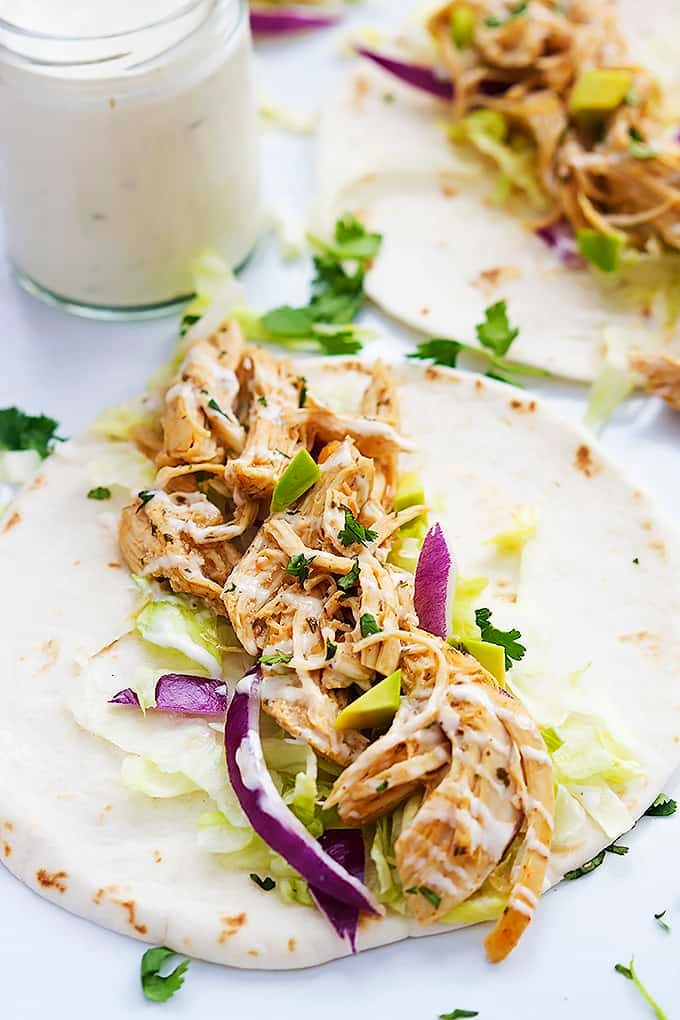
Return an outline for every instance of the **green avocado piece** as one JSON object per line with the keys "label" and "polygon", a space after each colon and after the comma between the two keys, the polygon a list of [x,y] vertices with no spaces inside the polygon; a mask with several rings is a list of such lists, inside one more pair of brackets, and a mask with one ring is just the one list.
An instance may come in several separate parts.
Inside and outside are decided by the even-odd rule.
{"label": "green avocado piece", "polygon": [[320,469],[306,449],[302,449],[291,461],[279,479],[274,489],[271,505],[271,513],[281,512],[293,503],[320,479]]}
{"label": "green avocado piece", "polygon": [[367,729],[384,725],[390,722],[400,705],[401,670],[399,669],[381,681],[342,710],[336,719],[335,726],[337,730],[358,729]]}
{"label": "green avocado piece", "polygon": [[411,536],[402,538],[400,534],[394,542],[388,556],[388,562],[398,567],[411,573],[415,573],[416,568],[422,544],[422,538]]}
{"label": "green avocado piece", "polygon": [[612,273],[617,271],[620,265],[622,251],[624,247],[624,239],[616,234],[605,234],[589,228],[582,228],[577,231],[577,244],[579,253],[591,263],[603,272]]}
{"label": "green avocado piece", "polygon": [[458,49],[463,49],[470,46],[474,38],[475,28],[475,12],[473,7],[466,3],[461,3],[454,6],[451,12],[450,19],[451,36],[455,44]]}
{"label": "green avocado piece", "polygon": [[569,103],[571,112],[577,114],[583,113],[606,114],[616,109],[624,100],[629,91],[633,81],[633,74],[626,69],[608,68],[594,68],[581,73],[572,90]]}
{"label": "green avocado piece", "polygon": [[502,646],[475,639],[465,639],[462,643],[466,650],[503,686],[505,682],[505,652]]}
{"label": "green avocado piece", "polygon": [[397,488],[394,500],[394,510],[398,512],[409,507],[425,503],[425,497],[422,483],[417,472],[408,472],[400,477]]}

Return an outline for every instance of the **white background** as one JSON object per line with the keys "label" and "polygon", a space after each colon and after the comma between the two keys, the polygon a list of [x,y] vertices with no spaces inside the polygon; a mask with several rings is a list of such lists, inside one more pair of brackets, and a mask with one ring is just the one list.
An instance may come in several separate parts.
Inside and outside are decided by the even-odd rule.
{"label": "white background", "polygon": [[[680,987],[677,964],[680,935],[680,817],[643,820],[624,841],[632,848],[627,857],[608,856],[599,872],[549,893],[518,951],[500,967],[485,964],[481,928],[396,945],[308,971],[281,974],[226,970],[193,961],[183,991],[162,1007],[144,1002],[137,973],[143,946],[133,940],[103,931],[46,903],[0,868],[0,1015],[19,1020],[48,1016],[105,1020],[146,1017],[161,1009],[164,1017],[324,1020],[431,1020],[456,1008],[476,1009],[484,1020],[544,1020],[652,1017],[651,1010],[613,966],[635,954],[638,970],[670,1017],[680,1017]],[[0,407],[12,404],[59,419],[63,436],[77,433],[102,407],[134,395],[142,382],[170,352],[176,339],[176,317],[138,324],[102,324],[72,318],[37,302],[17,289],[6,257],[0,253]],[[313,113],[347,66],[337,46],[349,24],[376,24],[414,8],[410,2],[369,3],[352,13],[344,28],[285,42],[258,44],[258,62],[263,98]],[[635,398],[619,413],[604,435],[604,446],[656,495],[663,510],[677,516],[680,493],[680,418],[654,400]],[[263,164],[270,207],[304,215],[314,196],[315,139],[267,130],[263,138]],[[264,240],[243,275],[251,306],[264,310],[278,303],[305,301],[310,274],[308,261],[283,267],[272,240]],[[368,354],[400,359],[413,345],[409,335],[369,310],[365,322],[381,331]],[[580,420],[586,403],[584,388],[548,381],[534,387],[570,419]],[[652,917],[664,908],[675,933],[663,933]],[[11,597],[10,581],[3,577],[2,599]],[[588,564],[583,564],[583,584],[587,592]]]}

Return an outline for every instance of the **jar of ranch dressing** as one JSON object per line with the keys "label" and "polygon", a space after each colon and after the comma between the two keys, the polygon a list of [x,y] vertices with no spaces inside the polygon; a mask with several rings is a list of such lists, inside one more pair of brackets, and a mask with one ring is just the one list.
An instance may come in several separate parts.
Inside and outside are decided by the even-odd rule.
{"label": "jar of ranch dressing", "polygon": [[29,290],[72,311],[99,317],[156,314],[187,298],[192,291],[191,260],[206,251],[217,252],[235,269],[247,258],[257,238],[259,223],[257,126],[247,5],[245,0],[2,0],[0,7],[0,200],[8,249],[21,283]]}

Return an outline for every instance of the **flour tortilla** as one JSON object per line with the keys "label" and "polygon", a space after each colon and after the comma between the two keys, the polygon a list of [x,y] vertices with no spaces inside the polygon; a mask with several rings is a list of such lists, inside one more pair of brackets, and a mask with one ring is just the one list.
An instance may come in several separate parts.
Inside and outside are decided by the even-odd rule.
{"label": "flour tortilla", "polygon": [[[0,538],[5,593],[0,651],[0,857],[13,874],[49,900],[102,926],[214,962],[250,968],[298,968],[346,955],[347,948],[316,910],[283,904],[275,894],[263,894],[243,872],[228,871],[196,843],[197,816],[216,806],[202,793],[155,801],[124,787],[119,777],[124,752],[141,753],[151,736],[167,738],[173,752],[182,741],[221,756],[220,736],[205,721],[176,719],[108,706],[108,696],[128,685],[142,658],[139,642],[125,636],[141,597],[121,563],[114,533],[116,506],[87,499],[89,462],[106,454],[106,445],[85,438],[60,447],[17,502]],[[560,700],[569,674],[592,662],[584,681],[590,704],[634,752],[646,775],[625,795],[632,817],[638,817],[663,787],[680,760],[680,637],[676,624],[680,614],[680,544],[647,501],[580,431],[566,425],[538,402],[476,376],[408,364],[397,369],[405,433],[415,438],[418,454],[405,458],[404,469],[418,469],[448,536],[460,572],[492,579],[483,599],[500,627],[519,626],[529,652],[520,669],[537,677],[543,693]],[[361,389],[358,363],[303,363],[312,393],[354,403]],[[537,533],[521,558],[498,559],[484,540],[509,526],[513,507],[531,505],[540,515]],[[433,931],[395,915],[361,924],[359,950]],[[612,839],[591,822],[579,847],[551,859],[550,881],[590,858]]]}
{"label": "flour tortilla", "polygon": [[[451,145],[445,138],[446,105],[408,86],[363,60],[354,66],[337,99],[326,109],[321,126],[319,168],[319,227],[327,232],[341,214],[351,210],[384,236],[383,248],[367,278],[367,293],[381,308],[414,329],[427,334],[475,343],[475,325],[483,320],[484,309],[493,302],[506,298],[512,322],[521,329],[509,356],[571,379],[591,382],[598,374],[607,355],[619,361],[621,348],[651,349],[669,341],[669,350],[680,353],[680,326],[670,338],[665,328],[663,301],[658,299],[650,317],[634,301],[628,285],[585,270],[567,270],[553,251],[524,225],[522,218],[490,200],[498,178],[468,147]],[[653,14],[637,0],[623,0],[620,6],[622,27],[637,58],[657,73],[668,91],[669,113],[680,125],[680,83],[679,0],[657,0]],[[489,275],[500,269],[498,283],[489,283]],[[418,27],[411,27],[408,36],[418,39]]]}

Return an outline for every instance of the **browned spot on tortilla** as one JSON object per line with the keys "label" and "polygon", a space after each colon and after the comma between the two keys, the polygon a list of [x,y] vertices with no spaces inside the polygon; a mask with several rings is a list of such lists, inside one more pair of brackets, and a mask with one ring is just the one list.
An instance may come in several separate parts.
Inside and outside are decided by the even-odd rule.
{"label": "browned spot on tortilla", "polygon": [[42,644],[40,650],[44,656],[45,660],[40,670],[41,672],[45,672],[51,669],[56,663],[59,656],[60,648],[60,644],[58,640],[54,639],[50,639]]}
{"label": "browned spot on tortilla", "polygon": [[643,630],[627,634],[620,635],[619,640],[625,643],[646,645],[648,649],[651,653],[656,654],[659,650],[661,640],[659,635]]}
{"label": "browned spot on tortilla", "polygon": [[155,863],[160,864],[162,861],[162,856],[159,850],[153,850],[152,852],[153,858]]}
{"label": "browned spot on tortilla", "polygon": [[42,488],[46,483],[46,476],[42,473],[38,473],[28,487],[29,490],[36,490]]}
{"label": "browned spot on tortilla", "polygon": [[418,313],[422,316],[426,316],[430,314],[430,310],[428,307],[424,307],[420,309],[420,313]]}
{"label": "browned spot on tortilla", "polygon": [[653,527],[653,526],[652,522],[648,520],[644,520],[641,524],[642,529],[647,531],[651,531]]}
{"label": "browned spot on tortilla", "polygon": [[661,558],[664,559],[666,554],[666,550],[665,543],[661,540],[654,540],[649,543],[649,548],[654,551],[658,553]]}
{"label": "browned spot on tortilla", "polygon": [[186,936],[182,938],[182,943],[185,947],[189,947],[191,945],[191,941],[190,937]]}
{"label": "browned spot on tortilla", "polygon": [[502,578],[498,578],[495,582],[496,587],[500,588],[500,589],[508,587],[510,582],[507,580]]}
{"label": "browned spot on tortilla", "polygon": [[93,904],[100,905],[106,899],[123,909],[127,915],[128,924],[138,933],[142,935],[147,934],[148,929],[146,925],[139,923],[136,914],[136,904],[134,900],[124,900],[116,898],[115,894],[119,892],[119,886],[114,884],[107,887],[98,889],[93,898]]}
{"label": "browned spot on tortilla", "polygon": [[36,873],[36,879],[41,887],[47,889],[54,889],[63,894],[67,890],[66,879],[69,877],[65,871],[59,871],[52,874],[45,869],[39,869]]}
{"label": "browned spot on tortilla", "polygon": [[2,845],[3,847],[3,854],[6,859],[12,854],[12,848],[10,844],[4,841]]}
{"label": "browned spot on tortilla", "polygon": [[586,477],[590,478],[597,472],[597,468],[593,460],[591,450],[587,444],[581,444],[576,451],[575,464],[576,469],[582,472]]}
{"label": "browned spot on tortilla", "polygon": [[14,511],[9,518],[3,528],[3,533],[9,532],[15,525],[19,523],[21,519],[21,515],[18,511]]}
{"label": "browned spot on tortilla", "polygon": [[112,901],[117,903],[126,911],[128,918],[128,922],[131,927],[140,934],[146,934],[148,929],[146,925],[138,923],[136,915],[136,906],[135,901],[131,900],[125,901]]}
{"label": "browned spot on tortilla", "polygon": [[107,566],[110,568],[116,569],[120,569],[122,565],[118,562],[113,561],[108,563]]}
{"label": "browned spot on tortilla", "polygon": [[351,102],[351,107],[354,112],[360,112],[363,107],[365,98],[371,91],[371,87],[369,81],[362,75],[357,75],[354,80]]}
{"label": "browned spot on tortilla", "polygon": [[515,411],[526,414],[535,412],[537,405],[535,399],[527,402],[517,399],[512,399],[509,404],[510,408]]}
{"label": "browned spot on tortilla", "polygon": [[636,501],[640,501],[642,498],[642,493],[641,491],[636,489],[633,493],[633,499]]}
{"label": "browned spot on tortilla", "polygon": [[454,197],[460,192],[454,181],[454,179],[450,174],[444,171],[439,174],[439,185],[441,194],[445,197]]}
{"label": "browned spot on tortilla", "polygon": [[292,953],[296,951],[297,944],[296,939],[291,937],[288,941],[288,951]]}
{"label": "browned spot on tortilla", "polygon": [[476,379],[475,382],[475,389],[477,392],[481,392],[484,388],[484,384],[482,380],[480,379]]}
{"label": "browned spot on tortilla", "polygon": [[79,566],[81,562],[80,560],[77,560],[73,561],[73,566]]}
{"label": "browned spot on tortilla", "polygon": [[483,291],[487,295],[491,294],[500,284],[520,277],[521,273],[518,267],[510,265],[493,267],[481,271],[477,277],[471,281],[472,285]]}
{"label": "browned spot on tortilla", "polygon": [[237,933],[247,922],[247,916],[244,912],[232,917],[225,916],[220,919],[221,924],[225,926],[218,937],[218,943],[223,944],[231,937]]}
{"label": "browned spot on tortilla", "polygon": [[515,604],[517,601],[517,593],[510,593],[498,592],[498,598],[511,604]]}
{"label": "browned spot on tortilla", "polygon": [[14,827],[12,822],[8,821],[7,820],[4,824],[4,828],[9,831],[14,831]]}
{"label": "browned spot on tortilla", "polygon": [[255,949],[250,949],[252,950],[248,950],[248,955],[252,957],[256,957],[259,956],[259,951]]}

